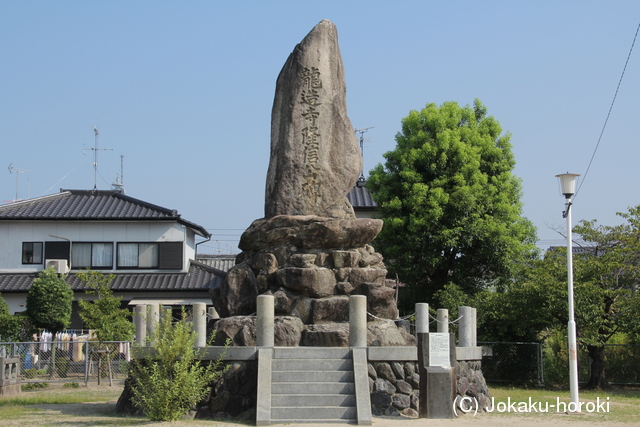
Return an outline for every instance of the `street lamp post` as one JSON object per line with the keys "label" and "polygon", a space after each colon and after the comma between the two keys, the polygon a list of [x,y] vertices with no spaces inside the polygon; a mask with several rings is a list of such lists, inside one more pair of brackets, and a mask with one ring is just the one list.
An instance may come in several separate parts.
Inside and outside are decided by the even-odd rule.
{"label": "street lamp post", "polygon": [[576,325],[574,315],[573,269],[572,234],[571,208],[572,202],[572,198],[575,193],[575,187],[578,174],[565,173],[566,174],[555,175],[560,179],[561,191],[565,198],[565,203],[566,209],[563,214],[567,221],[567,263],[568,295],[568,312],[569,316],[568,325],[569,365],[570,392],[571,402],[573,405],[573,411],[569,410],[569,412],[579,412],[578,375],[577,356]]}

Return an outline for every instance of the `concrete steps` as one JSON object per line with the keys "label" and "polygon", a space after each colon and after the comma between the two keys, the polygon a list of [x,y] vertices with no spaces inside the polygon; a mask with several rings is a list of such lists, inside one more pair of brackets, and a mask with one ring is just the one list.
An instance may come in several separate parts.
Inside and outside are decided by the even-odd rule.
{"label": "concrete steps", "polygon": [[355,387],[351,352],[350,348],[298,347],[276,347],[273,351],[271,385],[271,424],[315,422],[357,422]]}

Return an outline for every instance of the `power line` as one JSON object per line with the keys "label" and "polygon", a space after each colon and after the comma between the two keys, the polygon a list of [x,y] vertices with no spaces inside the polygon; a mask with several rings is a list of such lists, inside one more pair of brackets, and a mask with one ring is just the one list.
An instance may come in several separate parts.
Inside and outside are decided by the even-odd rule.
{"label": "power line", "polygon": [[640,29],[640,24],[639,24],[633,39],[633,41],[630,49],[620,78],[612,101],[607,115],[602,129],[593,153],[590,160],[587,168],[584,174],[577,191],[576,192],[573,199],[577,196],[584,182],[589,171],[594,158],[600,144],[602,138],[610,116],[622,81],[632,52],[637,38],[638,33]]}

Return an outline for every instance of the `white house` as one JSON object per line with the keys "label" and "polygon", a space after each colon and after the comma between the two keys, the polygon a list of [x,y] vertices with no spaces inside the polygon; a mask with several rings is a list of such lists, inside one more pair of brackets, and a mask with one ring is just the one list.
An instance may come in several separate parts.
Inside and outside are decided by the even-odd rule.
{"label": "white house", "polygon": [[[66,279],[75,293],[75,300],[90,297],[84,294],[84,286],[74,275],[78,270],[88,268],[116,275],[111,287],[115,294],[123,297],[123,306],[156,302],[167,305],[176,305],[204,302],[211,304],[207,291],[225,276],[225,272],[195,261],[197,249],[196,238],[210,239],[210,234],[201,226],[183,219],[176,211],[151,204],[128,196],[121,190],[62,190],[57,194],[0,205],[0,291],[10,307],[12,313],[24,311],[27,291],[39,272],[48,267],[54,267],[61,273],[69,273]],[[80,328],[81,324],[74,302],[73,328]]]}

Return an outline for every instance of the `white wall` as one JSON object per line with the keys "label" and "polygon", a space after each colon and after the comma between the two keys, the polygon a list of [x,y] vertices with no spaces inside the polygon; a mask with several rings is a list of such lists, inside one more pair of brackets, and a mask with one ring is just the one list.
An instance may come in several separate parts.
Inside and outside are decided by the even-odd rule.
{"label": "white wall", "polygon": [[65,241],[51,236],[51,234],[64,237],[74,242],[140,242],[184,242],[183,257],[183,271],[187,271],[189,258],[195,258],[195,235],[192,230],[176,222],[110,222],[102,221],[98,222],[78,221],[18,221],[4,222],[0,223],[0,272],[7,273],[22,273],[39,271],[43,269],[43,265],[22,265],[22,242]]}
{"label": "white wall", "polygon": [[10,293],[2,293],[2,298],[8,303],[11,315],[15,313],[25,311],[26,309],[26,293],[19,293],[14,294]]}

